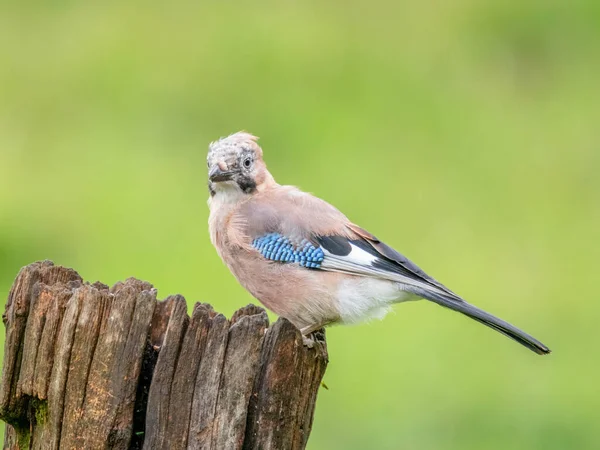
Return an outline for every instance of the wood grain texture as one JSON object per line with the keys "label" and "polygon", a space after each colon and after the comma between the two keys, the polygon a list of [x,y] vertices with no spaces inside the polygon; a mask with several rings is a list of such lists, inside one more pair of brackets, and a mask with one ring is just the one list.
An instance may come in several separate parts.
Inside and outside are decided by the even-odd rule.
{"label": "wood grain texture", "polygon": [[189,318],[185,299],[177,294],[159,302],[156,290],[149,283],[131,278],[110,288],[102,283],[86,284],[75,271],[44,261],[31,264],[20,271],[10,292],[3,317],[6,330],[5,352],[0,392],[0,417],[7,423],[3,448],[60,449],[223,449],[303,449],[310,433],[317,394],[327,363],[327,352],[323,335],[317,336],[314,348],[304,347],[299,331],[283,318],[270,327],[266,313],[261,307],[249,305],[235,312],[231,320],[215,312],[210,305],[197,302]]}
{"label": "wood grain texture", "polygon": [[211,447],[215,449],[236,449],[242,447],[245,433],[248,406],[254,383],[259,368],[260,354],[268,321],[267,312],[252,305],[236,312],[232,320],[223,365],[220,386],[215,411],[215,419]]}
{"label": "wood grain texture", "polygon": [[[285,319],[280,319],[268,330],[262,351],[260,373],[254,387],[254,392],[249,408],[247,429],[244,444],[245,449],[279,448],[292,449],[303,449],[306,445],[312,423],[314,405],[327,362],[327,355],[323,333],[316,335],[313,349],[303,345],[302,337],[298,329]],[[291,366],[295,370],[288,370]]]}
{"label": "wood grain texture", "polygon": [[169,419],[169,412],[171,389],[179,355],[181,344],[189,323],[189,318],[186,311],[187,306],[184,298],[180,296],[174,296],[165,300],[171,304],[171,311],[162,346],[160,349],[149,394],[146,416],[146,434],[143,449],[158,449],[167,448],[169,444],[166,440],[167,426]]}
{"label": "wood grain texture", "polygon": [[228,338],[230,323],[222,314],[210,318],[211,322],[207,342],[195,382],[188,438],[188,448],[197,449],[212,449],[212,437],[214,432],[216,407]]}
{"label": "wood grain texture", "polygon": [[187,449],[188,432],[192,402],[194,391],[194,384],[207,340],[210,322],[210,316],[214,314],[211,305],[196,304],[190,322],[183,339],[172,384],[169,407],[169,415],[167,423],[165,441],[170,449]]}

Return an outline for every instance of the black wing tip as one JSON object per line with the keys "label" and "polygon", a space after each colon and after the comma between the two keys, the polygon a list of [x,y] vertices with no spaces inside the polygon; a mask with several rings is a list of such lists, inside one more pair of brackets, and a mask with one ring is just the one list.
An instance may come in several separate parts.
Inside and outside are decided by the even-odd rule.
{"label": "black wing tip", "polygon": [[494,316],[493,315],[470,304],[461,299],[457,300],[446,295],[422,289],[411,289],[412,292],[421,297],[432,301],[440,305],[461,313],[497,331],[513,340],[539,355],[544,355],[552,353],[550,349],[535,338],[507,322]]}
{"label": "black wing tip", "polygon": [[529,339],[525,339],[523,336],[519,336],[514,334],[499,330],[496,328],[497,331],[499,331],[522,345],[535,353],[539,355],[546,355],[552,353],[551,349],[550,349],[542,343],[527,335]]}
{"label": "black wing tip", "polygon": [[547,355],[551,353],[553,351],[544,345],[542,344],[538,346],[537,346],[532,350],[536,353],[540,355]]}
{"label": "black wing tip", "polygon": [[510,324],[487,313],[485,314],[494,319],[494,321],[481,322],[491,327],[522,345],[535,353],[539,355],[546,355],[551,353],[551,350],[545,345],[530,335],[515,327]]}
{"label": "black wing tip", "polygon": [[[459,311],[473,319],[497,331],[539,355],[546,355],[551,353],[551,350],[546,346],[528,334],[509,324],[486,313],[485,314],[489,317],[483,319],[462,311]],[[495,320],[488,320],[490,316]]]}

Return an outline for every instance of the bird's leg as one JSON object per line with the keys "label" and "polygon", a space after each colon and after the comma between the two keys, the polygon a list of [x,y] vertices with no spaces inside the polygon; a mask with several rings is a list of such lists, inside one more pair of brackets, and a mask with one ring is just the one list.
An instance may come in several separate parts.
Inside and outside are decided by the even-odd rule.
{"label": "bird's leg", "polygon": [[300,329],[303,341],[303,344],[309,348],[313,348],[315,343],[314,339],[311,337],[309,335],[322,328],[330,322],[320,323],[304,327]]}
{"label": "bird's leg", "polygon": [[307,326],[300,329],[302,336],[306,336],[321,328],[322,328],[327,324],[323,323],[319,323],[313,325]]}

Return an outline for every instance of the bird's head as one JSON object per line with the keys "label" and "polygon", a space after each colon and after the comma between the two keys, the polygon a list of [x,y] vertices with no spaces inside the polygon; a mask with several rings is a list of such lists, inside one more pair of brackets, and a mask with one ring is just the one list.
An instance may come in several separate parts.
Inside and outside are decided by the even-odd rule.
{"label": "bird's head", "polygon": [[272,177],[268,171],[262,157],[262,150],[257,143],[258,138],[246,132],[239,132],[210,143],[207,159],[209,186],[209,190],[212,197],[220,192],[231,194],[251,194],[274,182]]}

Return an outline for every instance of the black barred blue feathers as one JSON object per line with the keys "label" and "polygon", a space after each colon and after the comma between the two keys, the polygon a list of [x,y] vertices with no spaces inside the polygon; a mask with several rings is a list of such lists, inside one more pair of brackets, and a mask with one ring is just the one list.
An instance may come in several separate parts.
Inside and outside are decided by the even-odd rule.
{"label": "black barred blue feathers", "polygon": [[316,247],[305,238],[298,244],[296,244],[286,237],[278,233],[269,233],[253,240],[252,245],[257,250],[266,258],[273,261],[278,261],[286,263],[297,263],[301,266],[309,268],[320,268],[322,262],[324,258],[324,252],[320,247]]}

